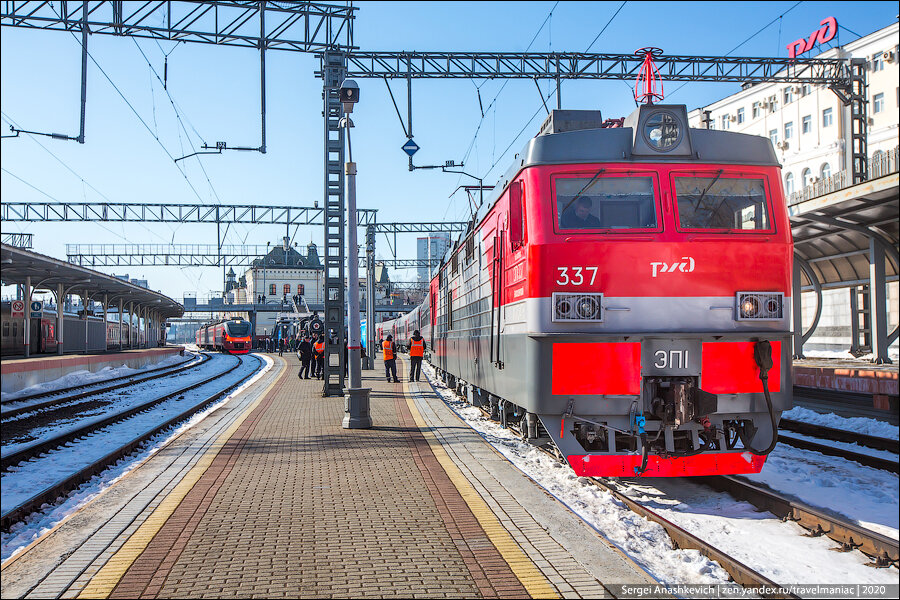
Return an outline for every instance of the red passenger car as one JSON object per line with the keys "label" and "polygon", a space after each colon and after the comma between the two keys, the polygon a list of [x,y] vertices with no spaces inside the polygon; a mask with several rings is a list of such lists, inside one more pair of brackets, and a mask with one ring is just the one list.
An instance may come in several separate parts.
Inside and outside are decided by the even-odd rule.
{"label": "red passenger car", "polygon": [[240,317],[234,317],[228,320],[213,322],[200,327],[196,336],[196,344],[201,348],[221,351],[233,354],[246,354],[251,350],[252,326],[250,322]]}

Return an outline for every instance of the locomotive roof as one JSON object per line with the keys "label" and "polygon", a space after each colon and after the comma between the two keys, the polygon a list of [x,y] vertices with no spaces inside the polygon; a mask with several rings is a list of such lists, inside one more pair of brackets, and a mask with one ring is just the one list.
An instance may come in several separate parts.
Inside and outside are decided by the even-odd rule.
{"label": "locomotive roof", "polygon": [[[780,166],[770,140],[764,137],[725,131],[689,128],[686,105],[642,105],[626,118],[622,127],[602,127],[601,111],[569,110],[553,110],[542,126],[541,130],[514,158],[513,164],[499,180],[490,198],[480,207],[474,219],[474,224],[479,223],[504,192],[508,184],[525,168],[542,165],[595,163],[644,163],[729,164],[755,166]],[[646,132],[662,115],[681,128],[676,142],[663,151],[656,150],[647,140]],[[442,262],[446,262],[459,243],[472,230],[471,226],[449,249]]]}

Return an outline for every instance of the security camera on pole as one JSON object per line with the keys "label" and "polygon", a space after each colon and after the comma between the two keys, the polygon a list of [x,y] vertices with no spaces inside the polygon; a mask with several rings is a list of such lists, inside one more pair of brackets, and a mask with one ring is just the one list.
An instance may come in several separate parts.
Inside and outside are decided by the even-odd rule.
{"label": "security camera on pole", "polygon": [[348,293],[348,352],[350,383],[348,390],[346,413],[342,423],[342,428],[369,428],[373,425],[369,409],[369,395],[370,389],[361,387],[359,288],[356,199],[356,165],[352,160],[352,147],[350,139],[350,129],[353,125],[349,115],[359,98],[359,88],[355,81],[347,79],[342,83],[339,92],[343,111],[346,116],[341,119],[341,123],[346,130],[348,147],[348,161],[345,166],[345,174],[347,178],[348,242],[349,247],[347,256],[349,288]]}

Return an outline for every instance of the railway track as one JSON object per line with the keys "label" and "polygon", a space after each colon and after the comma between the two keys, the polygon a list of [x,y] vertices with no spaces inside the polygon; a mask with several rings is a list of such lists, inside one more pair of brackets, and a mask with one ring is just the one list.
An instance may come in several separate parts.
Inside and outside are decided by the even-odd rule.
{"label": "railway track", "polygon": [[152,370],[153,374],[147,376],[151,371],[111,379],[99,382],[50,391],[8,401],[3,404],[10,404],[45,398],[50,398],[42,402],[37,402],[4,410],[0,414],[3,421],[7,421],[22,414],[35,411],[42,411],[71,402],[101,395],[113,391],[140,384],[152,380],[170,376],[174,374],[198,367],[210,360],[210,355],[203,354],[196,358],[177,365],[158,368]]}
{"label": "railway track", "polygon": [[[842,551],[859,550],[872,560],[872,565],[880,567],[898,566],[900,551],[897,540],[867,529],[845,519],[814,508],[777,493],[734,477],[717,476],[694,478],[690,480],[729,494],[738,500],[744,501],[783,520],[793,521],[815,536],[826,536],[840,544]],[[625,494],[620,488],[627,487],[627,482],[597,478],[587,478],[591,483],[605,490],[635,513],[663,527],[676,548],[695,549],[727,571],[734,582],[744,587],[772,591],[767,597],[791,598],[796,596],[788,592],[787,586],[776,583],[722,550],[667,519],[656,511]],[[886,441],[875,438],[866,441],[875,446],[891,446]],[[536,447],[559,461],[559,455],[551,448]],[[490,418],[490,413],[479,406],[484,417]],[[804,424],[798,424],[796,428],[808,431]],[[847,440],[847,432],[841,432]]]}
{"label": "railway track", "polygon": [[799,502],[773,491],[733,476],[714,476],[694,479],[719,491],[728,493],[737,499],[748,502],[759,509],[767,511],[781,519],[795,522],[815,536],[824,535],[839,543],[844,551],[856,549],[864,553],[874,561],[874,566],[885,567],[893,565],[899,567],[900,553],[898,541],[860,526],[841,517],[827,513]]}
{"label": "railway track", "polygon": [[[867,466],[896,473],[900,472],[897,457],[883,457],[859,452],[851,448],[839,447],[818,441],[825,440],[858,445],[864,447],[900,454],[900,442],[894,440],[787,419],[782,419],[779,424],[779,442],[798,448],[809,450],[832,456],[840,457]],[[811,436],[820,440],[783,434],[784,430],[803,436]]]}
{"label": "railway track", "polygon": [[4,508],[0,521],[0,528],[5,532],[12,526],[46,504],[52,504],[58,497],[75,489],[80,485],[133,451],[146,441],[196,413],[226,395],[241,384],[264,364],[260,358],[247,354],[247,361],[237,356],[237,363],[225,371],[220,371],[200,382],[196,382],[105,419],[26,447],[2,457],[2,471],[7,471],[19,465],[18,469],[28,469],[28,461],[38,460],[41,456],[75,445],[111,426],[121,423],[141,413],[149,411],[171,399],[181,396],[228,375],[253,360],[246,374],[223,387],[205,392],[203,397],[175,415],[142,431],[103,456],[35,492],[32,496],[8,509]]}
{"label": "railway track", "polygon": [[[663,527],[676,549],[691,549],[699,551],[702,555],[719,564],[729,575],[734,582],[743,587],[764,590],[760,596],[767,598],[800,598],[786,590],[786,586],[776,583],[722,550],[667,519],[656,511],[628,496],[619,490],[621,483],[601,478],[585,478],[590,483],[606,491],[636,514]],[[555,449],[550,447],[534,446],[538,450],[557,460],[562,460]],[[485,417],[490,419],[490,413],[479,407]],[[522,433],[510,428],[520,435]]]}
{"label": "railway track", "polygon": [[865,466],[896,473],[900,472],[900,465],[897,458],[886,458],[858,452],[841,447],[837,447],[811,440],[779,433],[777,442],[797,448],[818,452],[825,455],[838,457],[853,461]]}

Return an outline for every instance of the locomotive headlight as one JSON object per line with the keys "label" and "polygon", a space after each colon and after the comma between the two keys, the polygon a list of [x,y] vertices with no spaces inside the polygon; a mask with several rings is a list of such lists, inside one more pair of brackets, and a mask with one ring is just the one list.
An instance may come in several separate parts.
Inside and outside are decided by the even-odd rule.
{"label": "locomotive headlight", "polygon": [[646,140],[653,149],[659,151],[667,151],[676,147],[680,142],[682,135],[682,129],[679,123],[679,119],[673,112],[662,110],[657,113],[650,116],[645,122],[643,128],[643,133]]}
{"label": "locomotive headlight", "polygon": [[752,318],[758,314],[759,310],[759,305],[757,299],[751,296],[747,296],[742,301],[740,307],[740,313],[742,318]]}
{"label": "locomotive headlight", "polygon": [[597,299],[588,296],[580,299],[576,305],[576,314],[582,319],[595,319],[599,313],[599,303]]}
{"label": "locomotive headlight", "polygon": [[783,309],[784,301],[782,293],[774,292],[739,292],[736,299],[737,313],[737,320],[779,320],[783,318],[784,314]]}
{"label": "locomotive headlight", "polygon": [[581,294],[559,292],[552,295],[553,311],[552,320],[556,322],[602,322],[602,294],[587,293]]}

